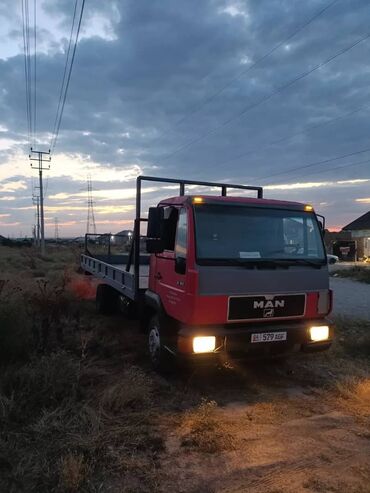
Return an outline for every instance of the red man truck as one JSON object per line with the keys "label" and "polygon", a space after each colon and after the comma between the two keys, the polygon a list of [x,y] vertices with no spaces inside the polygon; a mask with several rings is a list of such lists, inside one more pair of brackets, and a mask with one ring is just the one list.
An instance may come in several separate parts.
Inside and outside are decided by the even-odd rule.
{"label": "red man truck", "polygon": [[[84,271],[100,279],[95,302],[101,313],[109,313],[119,308],[136,313],[147,332],[148,353],[155,368],[161,369],[169,367],[178,359],[213,360],[220,358],[269,357],[298,352],[322,351],[329,348],[333,338],[333,328],[327,318],[332,308],[332,293],[330,289],[326,254],[323,239],[324,225],[310,205],[293,202],[264,199],[262,187],[140,176],[137,180],[136,214],[131,251],[127,254],[111,254],[111,236],[107,238],[109,254],[105,255],[92,255],[89,248],[98,239],[86,234],[85,252],[81,257],[81,265]],[[179,186],[179,195],[162,200],[142,218],[142,182],[175,183]],[[184,193],[187,185],[203,186],[220,190],[220,195],[189,195]],[[245,190],[256,192],[256,198],[245,198]],[[141,235],[142,224],[147,222],[147,235]],[[234,196],[238,189],[243,196]]]}

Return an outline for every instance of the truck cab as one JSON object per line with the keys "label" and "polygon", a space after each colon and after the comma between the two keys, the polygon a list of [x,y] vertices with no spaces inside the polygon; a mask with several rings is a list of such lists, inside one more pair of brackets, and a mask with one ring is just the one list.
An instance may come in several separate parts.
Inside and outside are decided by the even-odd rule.
{"label": "truck cab", "polygon": [[198,358],[204,356],[269,356],[298,351],[313,351],[329,349],[334,331],[326,319],[330,312],[332,303],[326,256],[320,223],[312,207],[304,204],[254,198],[196,195],[189,195],[162,200],[149,214],[148,237],[157,236],[148,240],[148,248],[151,253],[148,290],[145,295],[146,304],[156,311],[149,324],[149,346],[153,362],[167,352],[174,356]]}

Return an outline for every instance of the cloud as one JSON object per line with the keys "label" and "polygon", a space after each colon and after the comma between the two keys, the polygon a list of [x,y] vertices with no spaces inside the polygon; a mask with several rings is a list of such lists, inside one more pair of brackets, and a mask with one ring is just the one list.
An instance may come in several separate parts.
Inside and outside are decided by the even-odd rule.
{"label": "cloud", "polygon": [[7,183],[0,185],[0,192],[5,192],[5,193],[18,191],[19,190],[26,190],[27,188],[26,182],[24,180],[20,180],[18,181],[8,181]]}
{"label": "cloud", "polygon": [[[93,180],[95,208],[115,221],[121,212],[125,222],[132,214],[136,176],[143,174],[253,184],[266,181],[265,196],[324,205],[330,224],[339,225],[364,212],[367,202],[356,200],[366,196],[370,171],[368,165],[344,167],[330,172],[324,163],[308,172],[303,169],[285,175],[283,180],[269,180],[269,175],[317,161],[354,152],[367,147],[370,128],[367,106],[370,97],[369,42],[364,42],[326,66],[228,124],[230,119],[299,74],[354,42],[368,30],[370,16],[367,1],[339,2],[243,76],[238,76],[322,8],[322,1],[302,2],[218,0],[175,2],[171,0],[104,2],[90,0],[86,8],[61,129],[50,171],[45,172],[46,207],[60,207],[48,212],[57,214],[64,233],[83,234],[86,222],[86,178],[89,173]],[[2,213],[10,213],[10,220],[30,232],[34,217],[31,201],[31,172],[26,157],[28,153],[24,93],[24,66],[19,4],[6,0],[0,6],[0,39],[8,40],[0,48],[0,191],[10,198],[0,196]],[[50,145],[73,8],[68,0],[39,3],[40,51],[37,58],[37,147],[46,150]],[[144,206],[158,202],[162,197],[177,192],[155,186],[145,193]],[[68,202],[75,214],[76,224],[68,222]],[[198,143],[189,143],[217,128]],[[2,226],[1,232],[15,230]]]}
{"label": "cloud", "polygon": [[295,190],[299,189],[322,188],[320,187],[330,188],[337,187],[341,185],[355,185],[370,182],[370,178],[368,179],[359,179],[347,180],[335,181],[313,182],[291,183],[286,184],[272,185],[263,186],[265,190]]}

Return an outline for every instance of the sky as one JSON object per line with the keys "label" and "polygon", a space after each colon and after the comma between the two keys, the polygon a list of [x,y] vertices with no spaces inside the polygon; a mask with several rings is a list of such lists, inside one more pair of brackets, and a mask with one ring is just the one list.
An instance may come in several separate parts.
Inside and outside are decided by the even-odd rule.
{"label": "sky", "polygon": [[[98,232],[117,232],[131,227],[134,212],[135,180],[139,174],[264,186],[265,197],[309,203],[326,218],[329,229],[339,229],[370,209],[370,8],[368,0],[150,0],[86,0],[79,41],[60,130],[48,171],[44,171],[46,237],[54,236],[57,217],[60,236],[78,236],[86,233],[87,203],[87,176],[92,180],[96,227]],[[30,236],[36,216],[31,194],[37,193],[37,172],[30,167],[26,106],[21,1],[2,0],[0,6],[0,234],[13,237]],[[65,63],[74,6],[73,0],[36,0],[36,126],[31,141],[35,149],[47,151],[50,146]],[[143,208],[154,205],[162,198],[176,195],[178,189],[151,184],[144,187]],[[32,21],[34,1],[28,1]]]}

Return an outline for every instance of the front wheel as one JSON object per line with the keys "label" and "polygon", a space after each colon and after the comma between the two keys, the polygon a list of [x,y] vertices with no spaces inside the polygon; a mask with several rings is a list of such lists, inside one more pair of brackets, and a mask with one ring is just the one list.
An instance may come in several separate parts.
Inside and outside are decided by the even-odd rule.
{"label": "front wheel", "polygon": [[148,328],[148,349],[151,362],[155,370],[168,373],[168,372],[173,371],[175,364],[175,360],[174,356],[166,348],[163,343],[163,335],[161,330],[159,318],[158,316],[154,316],[150,321]]}

